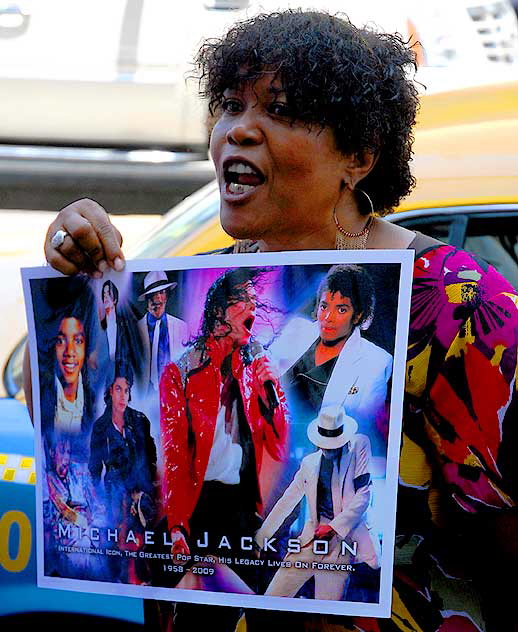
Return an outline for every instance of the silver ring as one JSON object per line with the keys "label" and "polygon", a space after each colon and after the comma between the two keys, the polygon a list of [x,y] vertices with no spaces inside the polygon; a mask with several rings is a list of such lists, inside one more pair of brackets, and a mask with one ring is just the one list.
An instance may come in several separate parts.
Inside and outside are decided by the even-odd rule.
{"label": "silver ring", "polygon": [[59,249],[63,244],[68,234],[66,231],[62,230],[58,230],[52,237],[50,241],[51,245],[54,249]]}

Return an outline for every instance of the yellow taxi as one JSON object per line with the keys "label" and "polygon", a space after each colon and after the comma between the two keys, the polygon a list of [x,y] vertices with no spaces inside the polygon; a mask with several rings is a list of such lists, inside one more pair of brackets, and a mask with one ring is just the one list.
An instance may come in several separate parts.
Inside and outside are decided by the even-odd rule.
{"label": "yellow taxi", "polygon": [[[495,267],[518,288],[518,81],[432,94],[422,97],[415,134],[413,172],[417,182],[415,189],[387,219],[476,253]],[[153,258],[195,254],[231,245],[233,241],[222,229],[219,223],[219,190],[214,180],[171,209],[151,232],[125,254],[130,258]],[[21,380],[21,360],[24,344],[23,340],[13,352],[4,370],[4,384],[7,394],[20,396]]]}
{"label": "yellow taxi", "polygon": [[[449,243],[472,250],[496,266],[514,285],[518,285],[518,248],[517,244],[518,210],[518,81],[429,95],[421,98],[421,107],[415,134],[413,169],[417,182],[415,189],[387,219],[410,228],[416,229]],[[153,232],[128,254],[132,257],[164,257],[194,254],[230,245],[232,240],[220,227],[218,217],[219,195],[216,183],[212,182],[171,210]]]}
{"label": "yellow taxi", "polygon": [[[415,141],[414,174],[417,180],[415,191],[386,219],[474,251],[493,264],[517,287],[518,279],[518,82],[489,87],[481,87],[423,97]],[[118,597],[66,594],[40,589],[35,586],[33,431],[24,405],[14,397],[21,399],[21,366],[25,339],[16,346],[4,371],[4,386],[11,397],[0,399],[0,562],[0,584],[8,597],[0,605],[0,617],[5,622],[25,621],[24,616],[41,616],[47,612],[56,622],[57,612],[76,622],[87,613],[109,618],[113,629],[140,629],[143,620],[142,601]],[[173,208],[142,242],[126,254],[130,258],[151,258],[195,254],[232,244],[232,239],[222,231],[218,221],[219,195],[216,183],[212,182]],[[6,547],[11,531],[18,539],[16,546]]]}

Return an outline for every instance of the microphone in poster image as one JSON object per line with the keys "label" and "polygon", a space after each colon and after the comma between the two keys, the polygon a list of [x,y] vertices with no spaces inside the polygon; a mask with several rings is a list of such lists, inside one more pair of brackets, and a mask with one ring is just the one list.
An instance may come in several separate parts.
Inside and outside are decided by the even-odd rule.
{"label": "microphone in poster image", "polygon": [[[270,409],[275,409],[280,405],[280,401],[274,382],[270,379],[266,379],[263,383]],[[252,341],[249,346],[249,353],[251,357],[250,360],[264,357],[267,362],[269,363],[263,347],[258,341]]]}

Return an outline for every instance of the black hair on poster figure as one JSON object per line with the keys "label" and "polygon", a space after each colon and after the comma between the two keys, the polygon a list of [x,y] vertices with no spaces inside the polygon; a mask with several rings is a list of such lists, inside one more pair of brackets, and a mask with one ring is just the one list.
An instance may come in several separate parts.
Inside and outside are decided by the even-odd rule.
{"label": "black hair on poster figure", "polygon": [[95,298],[89,285],[89,278],[85,274],[67,278],[33,279],[30,283],[33,304],[38,306],[38,317],[35,322],[37,344],[40,385],[41,421],[44,434],[48,435],[52,431],[56,404],[56,396],[55,378],[60,376],[57,367],[55,346],[59,325],[64,318],[74,318],[82,324],[85,337],[85,360],[81,371],[84,393],[84,412],[82,426],[83,431],[89,431],[93,419],[94,397],[90,386],[91,381],[89,361],[97,343],[98,328]]}
{"label": "black hair on poster figure", "polygon": [[[372,308],[372,321],[366,330],[362,331],[362,336],[384,349],[393,355],[395,339],[397,307],[399,294],[400,264],[360,264],[359,268],[364,268],[368,271],[374,290],[374,304]],[[286,266],[282,274],[282,286],[283,300],[287,310],[298,312],[303,316],[314,319],[318,298],[319,287],[324,281],[326,276],[333,266],[325,265],[315,265],[313,266]]]}

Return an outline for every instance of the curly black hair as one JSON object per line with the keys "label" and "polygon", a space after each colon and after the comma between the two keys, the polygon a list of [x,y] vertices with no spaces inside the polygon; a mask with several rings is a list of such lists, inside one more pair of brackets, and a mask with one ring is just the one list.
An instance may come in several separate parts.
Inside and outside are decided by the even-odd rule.
{"label": "curly black hair", "polygon": [[223,320],[226,309],[235,302],[250,300],[246,285],[250,283],[254,284],[265,275],[265,269],[259,268],[237,268],[228,270],[214,281],[207,293],[203,315],[203,319],[199,339],[206,340],[214,331],[218,324],[227,324],[228,330],[225,335],[232,330],[232,326]]}
{"label": "curly black hair", "polygon": [[[200,80],[200,94],[208,99],[211,115],[219,112],[225,90],[241,87],[244,83],[257,80],[267,73],[280,80],[288,102],[294,113],[294,119],[312,126],[330,127],[334,132],[337,148],[345,154],[361,155],[368,150],[379,156],[374,168],[361,182],[361,189],[368,193],[378,214],[385,215],[416,185],[408,164],[412,155],[413,130],[418,104],[417,90],[408,72],[416,66],[414,53],[398,35],[378,33],[366,28],[356,28],[347,18],[314,11],[288,10],[258,16],[235,24],[223,38],[207,40],[201,47],[195,60]],[[369,214],[370,206],[358,195],[359,211]]]}
{"label": "curly black hair", "polygon": [[353,264],[339,264],[330,268],[327,274],[320,283],[318,288],[316,297],[317,301],[316,310],[318,310],[318,305],[324,293],[329,292],[333,295],[337,292],[343,297],[349,298],[353,308],[354,316],[360,316],[354,326],[360,326],[370,321],[374,314],[375,294],[374,285],[371,276],[364,267]]}
{"label": "curly black hair", "polygon": [[[115,383],[118,378],[124,378],[129,386],[130,392],[134,381],[133,371],[130,365],[123,361],[121,362],[117,362],[113,374],[109,376],[107,381],[104,396],[104,400],[106,404],[111,406],[112,401],[111,388]],[[130,393],[128,401],[131,401],[131,391]]]}

